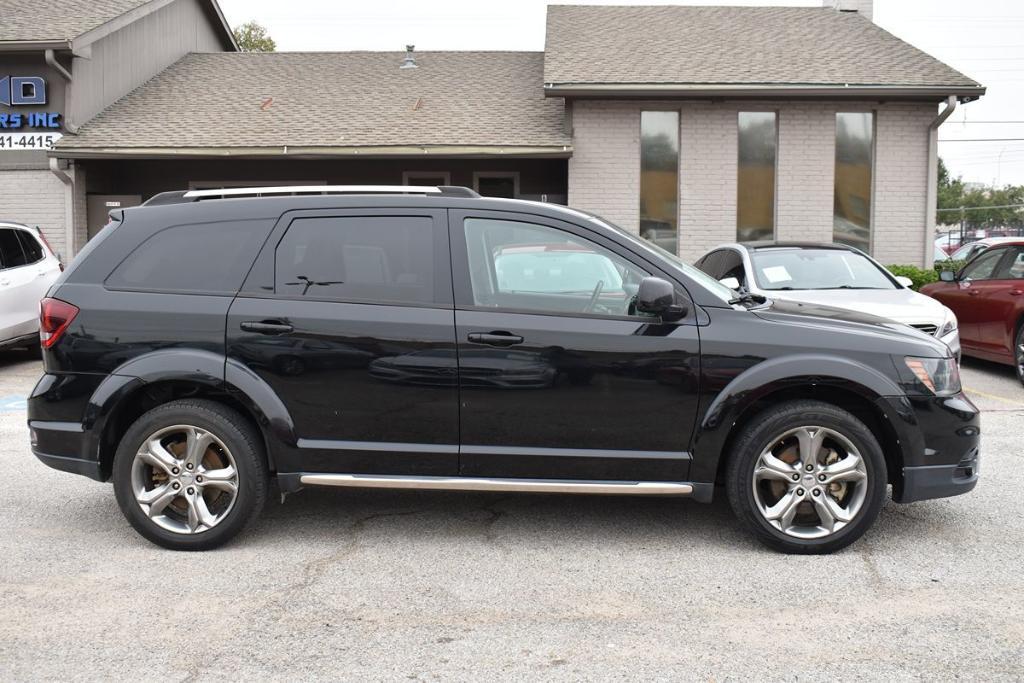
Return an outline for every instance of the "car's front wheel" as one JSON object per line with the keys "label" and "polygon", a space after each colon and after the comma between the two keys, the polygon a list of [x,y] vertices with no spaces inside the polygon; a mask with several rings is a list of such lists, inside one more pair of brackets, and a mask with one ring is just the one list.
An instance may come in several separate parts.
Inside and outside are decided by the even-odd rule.
{"label": "car's front wheel", "polygon": [[259,514],[267,495],[268,481],[261,441],[255,430],[241,414],[216,402],[196,399],[176,401],[159,406],[142,415],[126,432],[115,455],[113,471],[115,494],[120,508],[133,527],[145,538],[164,547],[177,550],[205,550],[219,546],[231,539]]}
{"label": "car's front wheel", "polygon": [[783,552],[809,554],[834,552],[857,540],[874,523],[883,502],[887,481],[884,457],[877,440],[868,428],[851,413],[829,404],[815,401],[794,401],[762,413],[744,428],[737,440],[728,465],[726,484],[731,505],[739,518],[767,545]]}
{"label": "car's front wheel", "polygon": [[1014,350],[1015,348],[1015,363],[1018,379],[1024,384],[1024,323],[1022,323],[1019,328],[1016,336]]}

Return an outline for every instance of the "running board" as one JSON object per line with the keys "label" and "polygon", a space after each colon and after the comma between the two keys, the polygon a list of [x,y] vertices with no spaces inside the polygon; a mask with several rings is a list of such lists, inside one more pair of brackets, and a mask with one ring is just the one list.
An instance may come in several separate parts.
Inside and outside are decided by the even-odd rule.
{"label": "running board", "polygon": [[321,486],[400,489],[517,492],[587,494],[681,496],[691,496],[695,489],[691,483],[659,482],[544,480],[492,478],[369,475],[347,474],[301,474],[300,484]]}

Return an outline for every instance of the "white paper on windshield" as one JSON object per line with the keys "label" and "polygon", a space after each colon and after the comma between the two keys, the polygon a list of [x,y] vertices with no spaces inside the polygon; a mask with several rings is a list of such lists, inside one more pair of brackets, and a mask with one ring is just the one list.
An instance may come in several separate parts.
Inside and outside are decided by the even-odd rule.
{"label": "white paper on windshield", "polygon": [[775,283],[792,280],[792,278],[785,266],[771,266],[762,269],[762,273],[769,283]]}

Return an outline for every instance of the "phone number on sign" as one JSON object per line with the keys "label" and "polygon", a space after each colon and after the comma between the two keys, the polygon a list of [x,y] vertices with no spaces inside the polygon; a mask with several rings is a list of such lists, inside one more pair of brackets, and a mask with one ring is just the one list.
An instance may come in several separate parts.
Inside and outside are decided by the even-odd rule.
{"label": "phone number on sign", "polygon": [[62,135],[55,133],[21,133],[17,134],[0,134],[0,151],[9,150],[21,151],[22,150],[47,150],[52,149],[55,143],[61,139]]}

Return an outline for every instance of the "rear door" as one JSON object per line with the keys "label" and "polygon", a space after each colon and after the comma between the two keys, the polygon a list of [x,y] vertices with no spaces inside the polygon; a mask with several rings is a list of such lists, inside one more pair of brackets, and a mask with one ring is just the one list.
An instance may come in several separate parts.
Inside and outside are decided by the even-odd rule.
{"label": "rear door", "polygon": [[279,454],[277,465],[284,472],[456,475],[458,471],[458,394],[450,263],[445,210],[404,208],[289,212],[279,221],[228,315],[227,331],[229,361],[244,364],[273,390],[291,416],[298,441],[292,452]]}
{"label": "rear door", "polygon": [[450,211],[457,308],[456,318],[461,394],[461,475],[470,476],[570,479],[687,481],[690,441],[696,416],[699,351],[697,328],[692,318],[671,324],[632,311],[631,304],[641,278],[650,275],[666,276],[649,263],[584,228],[557,220],[512,212]]}
{"label": "rear door", "polygon": [[31,264],[18,236],[19,229],[0,227],[0,342],[30,334],[37,330],[38,310],[38,298],[33,300],[34,285],[37,278],[36,268]]}

